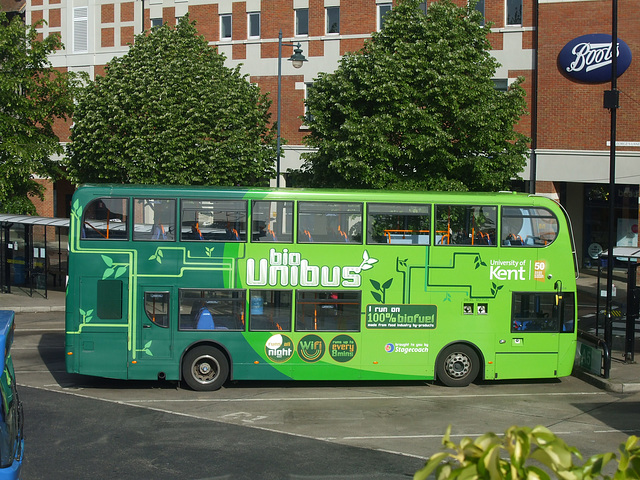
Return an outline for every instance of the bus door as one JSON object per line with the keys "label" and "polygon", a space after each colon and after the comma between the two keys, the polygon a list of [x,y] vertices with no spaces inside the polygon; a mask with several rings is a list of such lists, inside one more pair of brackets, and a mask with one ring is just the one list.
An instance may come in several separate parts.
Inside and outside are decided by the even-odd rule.
{"label": "bus door", "polygon": [[139,287],[138,318],[138,336],[139,340],[136,347],[138,359],[146,362],[150,360],[172,358],[172,339],[173,331],[176,330],[175,321],[172,317],[170,299],[175,297],[172,293],[173,287],[143,286]]}
{"label": "bus door", "polygon": [[573,293],[563,293],[559,291],[539,292],[512,292],[510,326],[506,335],[498,335],[496,357],[495,378],[546,378],[559,376],[558,365],[560,343],[563,333],[573,330],[574,326],[572,309],[574,304]]}

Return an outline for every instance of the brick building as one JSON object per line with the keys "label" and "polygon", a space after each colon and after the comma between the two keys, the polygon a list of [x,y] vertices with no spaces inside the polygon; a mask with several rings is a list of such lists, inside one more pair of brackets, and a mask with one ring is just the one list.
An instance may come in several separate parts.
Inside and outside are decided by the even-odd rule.
{"label": "brick building", "polygon": [[[296,71],[286,59],[292,54],[292,47],[283,47],[282,76],[282,137],[287,139],[280,171],[299,165],[306,131],[299,118],[303,115],[306,89],[321,72],[333,71],[344,52],[358,50],[375,30],[379,29],[385,12],[392,8],[392,0],[27,0],[26,23],[46,19],[42,34],[60,33],[66,48],[50,58],[56,68],[88,72],[91,77],[104,73],[104,66],[113,56],[123,55],[136,34],[162,22],[172,24],[187,12],[210,44],[226,55],[229,67],[242,64],[242,71],[265,92],[272,93],[275,120],[277,84],[278,32],[282,30],[284,43],[300,43],[308,60],[302,69]],[[524,76],[530,114],[522,118],[518,128],[533,139],[531,159],[522,174],[525,188],[549,195],[565,205],[572,216],[581,260],[588,261],[587,248],[599,244],[606,247],[606,192],[608,187],[610,114],[603,106],[603,92],[611,87],[606,83],[589,83],[569,77],[559,64],[559,53],[569,41],[584,35],[611,33],[611,0],[482,0],[477,7],[493,25],[490,37],[494,55],[500,63],[495,79],[498,88],[504,88],[519,76]],[[629,68],[618,80],[622,107],[618,111],[618,140],[626,142],[617,149],[617,196],[618,238],[621,243],[637,243],[640,131],[638,65],[632,60]],[[640,50],[640,3],[636,0],[619,0],[618,37],[628,45],[633,56]],[[59,181],[39,210],[44,215],[66,216],[72,186]],[[68,138],[66,125],[60,125],[59,132],[63,141]],[[430,0],[420,5],[427,9]]]}

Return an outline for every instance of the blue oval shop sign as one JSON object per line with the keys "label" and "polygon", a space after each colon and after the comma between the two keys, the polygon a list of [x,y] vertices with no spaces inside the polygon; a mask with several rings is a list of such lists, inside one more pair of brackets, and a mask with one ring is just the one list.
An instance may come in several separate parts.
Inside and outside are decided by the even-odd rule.
{"label": "blue oval shop sign", "polygon": [[[567,43],[560,52],[558,59],[559,65],[563,72],[577,80],[590,83],[601,83],[611,81],[611,73],[612,53],[611,42],[612,36],[608,34],[590,34],[578,37]],[[625,42],[618,38],[617,71],[618,77],[624,73],[630,65],[632,58],[631,50]]]}

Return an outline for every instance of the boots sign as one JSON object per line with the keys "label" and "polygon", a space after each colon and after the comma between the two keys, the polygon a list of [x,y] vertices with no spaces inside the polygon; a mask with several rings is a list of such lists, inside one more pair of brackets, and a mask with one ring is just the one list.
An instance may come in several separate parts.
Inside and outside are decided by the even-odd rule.
{"label": "boots sign", "polygon": [[[589,83],[602,83],[611,81],[612,65],[612,36],[608,34],[590,34],[574,38],[565,45],[558,56],[558,64],[562,72],[576,80]],[[625,42],[618,38],[617,47],[617,77],[621,76],[630,65],[632,57],[631,50]]]}

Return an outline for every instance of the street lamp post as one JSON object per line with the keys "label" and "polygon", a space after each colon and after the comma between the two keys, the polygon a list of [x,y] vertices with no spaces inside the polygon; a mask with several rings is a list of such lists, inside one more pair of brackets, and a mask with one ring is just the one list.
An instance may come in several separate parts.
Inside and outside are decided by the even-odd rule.
{"label": "street lamp post", "polygon": [[278,62],[277,85],[277,144],[276,183],[276,187],[280,187],[280,172],[281,150],[281,86],[282,74],[281,70],[282,50],[282,45],[294,47],[294,53],[288,60],[292,62],[292,66],[297,69],[301,68],[303,64],[307,60],[302,53],[301,45],[300,43],[294,44],[282,42],[282,30],[280,30],[278,40]]}

